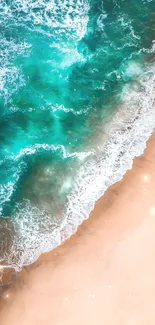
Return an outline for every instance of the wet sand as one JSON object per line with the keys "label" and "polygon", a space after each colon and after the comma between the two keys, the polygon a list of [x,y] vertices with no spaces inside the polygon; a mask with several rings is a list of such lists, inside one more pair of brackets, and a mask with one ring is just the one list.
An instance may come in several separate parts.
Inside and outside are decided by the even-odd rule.
{"label": "wet sand", "polygon": [[155,311],[154,307],[155,293],[155,133],[149,140],[144,155],[134,159],[133,168],[127,172],[122,181],[115,184],[108,189],[103,197],[97,202],[94,210],[91,214],[89,219],[82,224],[77,233],[62,245],[51,252],[40,257],[38,261],[31,266],[25,267],[21,273],[7,272],[1,273],[1,285],[0,325],[80,325],[93,324],[100,325],[155,325]]}

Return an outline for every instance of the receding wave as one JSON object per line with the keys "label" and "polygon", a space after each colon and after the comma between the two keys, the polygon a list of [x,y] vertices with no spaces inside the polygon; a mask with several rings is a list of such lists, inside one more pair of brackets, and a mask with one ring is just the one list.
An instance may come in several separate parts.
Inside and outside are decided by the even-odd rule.
{"label": "receding wave", "polygon": [[24,1],[18,0],[9,2],[4,0],[0,4],[0,28],[1,32],[0,55],[0,196],[0,262],[18,269],[35,261],[41,253],[51,250],[75,232],[82,221],[88,217],[96,201],[110,185],[119,180],[132,165],[133,158],[141,154],[155,125],[155,59],[154,32],[155,28],[154,17],[155,7],[153,1],[132,1],[126,6],[124,1],[76,0],[59,1],[55,0]]}
{"label": "receding wave", "polygon": [[[89,158],[79,170],[74,182],[72,191],[68,198],[68,203],[61,222],[57,219],[46,213],[46,209],[39,209],[36,207],[32,207],[30,201],[24,201],[19,210],[14,217],[14,220],[8,219],[3,220],[3,224],[2,238],[5,233],[5,246],[3,242],[0,254],[2,260],[17,268],[21,268],[25,264],[29,264],[35,261],[41,253],[49,251],[73,234],[84,219],[88,218],[89,214],[93,208],[95,202],[104,192],[107,188],[115,182],[120,180],[126,171],[132,167],[133,158],[143,153],[147,140],[151,134],[155,125],[154,117],[155,111],[155,76],[154,71],[155,67],[151,66],[146,72],[132,84],[124,87],[122,94],[122,104],[113,117],[104,126],[98,146],[94,151],[89,153]],[[68,176],[65,186],[70,186],[70,180]],[[3,254],[6,250],[6,255]]]}

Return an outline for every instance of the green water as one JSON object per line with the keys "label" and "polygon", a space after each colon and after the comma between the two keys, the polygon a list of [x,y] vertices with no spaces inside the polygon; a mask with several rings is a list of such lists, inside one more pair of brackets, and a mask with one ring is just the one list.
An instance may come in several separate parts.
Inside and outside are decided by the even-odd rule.
{"label": "green water", "polygon": [[[21,213],[20,217],[28,220],[30,212],[23,207],[28,206],[33,211],[44,211],[42,223],[39,227],[40,233],[45,219],[60,220],[66,204],[68,196],[74,187],[75,176],[80,167],[89,157],[89,151],[95,151],[95,145],[93,141],[97,134],[101,134],[106,117],[117,109],[121,100],[122,90],[125,84],[129,84],[143,73],[147,62],[151,61],[153,56],[152,48],[155,37],[155,1],[133,0],[38,0],[1,0],[0,5],[0,125],[0,205],[1,217],[14,219],[17,213]],[[39,222],[39,216],[34,220],[37,229]]]}

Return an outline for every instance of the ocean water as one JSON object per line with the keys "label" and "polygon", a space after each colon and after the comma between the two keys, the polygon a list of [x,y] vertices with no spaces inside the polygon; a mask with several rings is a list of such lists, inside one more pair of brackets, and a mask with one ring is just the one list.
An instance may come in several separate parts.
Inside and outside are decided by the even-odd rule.
{"label": "ocean water", "polygon": [[74,233],[81,222],[88,217],[96,201],[112,183],[121,179],[127,169],[131,168],[133,158],[143,152],[147,140],[155,125],[155,0],[146,0],[0,0],[0,7],[0,200],[0,262],[20,269],[23,265],[32,263],[42,253],[50,250]]}

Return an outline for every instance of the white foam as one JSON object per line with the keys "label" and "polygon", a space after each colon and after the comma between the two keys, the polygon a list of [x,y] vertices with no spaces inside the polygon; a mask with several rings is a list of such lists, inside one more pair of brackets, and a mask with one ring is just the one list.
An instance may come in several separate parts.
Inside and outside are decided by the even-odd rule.
{"label": "white foam", "polygon": [[134,62],[130,62],[126,69],[125,74],[130,77],[136,77],[142,74],[143,71],[141,66],[139,66],[141,65],[137,63],[133,61]]}
{"label": "white foam", "polygon": [[30,54],[31,48],[30,44],[29,44],[25,42],[21,42],[17,44],[11,39],[9,41],[2,37],[1,42],[1,53],[0,64],[1,68],[0,71],[0,97],[4,96],[5,100],[5,104],[7,104],[8,99],[10,98],[13,93],[20,89],[20,87],[24,86],[25,84],[24,76],[23,75],[20,67],[15,66],[14,61],[18,54],[19,55],[24,55],[25,57]]}
{"label": "white foam", "polygon": [[[4,203],[9,202],[10,199],[14,191],[15,186],[19,179],[21,172],[22,171],[24,167],[24,163],[22,162],[20,162],[17,169],[16,170],[13,174],[11,178],[11,181],[9,181],[3,184],[0,184],[0,202],[1,208],[3,204]],[[0,218],[2,215],[2,208],[0,210]],[[4,162],[3,160],[2,163]]]}
{"label": "white foam", "polygon": [[9,159],[18,160],[22,157],[28,155],[34,155],[38,150],[42,149],[48,151],[54,152],[55,151],[60,151],[64,159],[70,157],[75,157],[79,159],[79,160],[83,160],[87,157],[93,153],[91,151],[81,152],[70,152],[62,145],[58,145],[40,144],[39,143],[34,145],[33,146],[22,149],[21,149],[17,155],[14,155],[8,156]]}
{"label": "white foam", "polygon": [[[77,152],[77,151],[70,152],[62,145],[57,145],[39,144],[35,144],[35,145],[20,150],[16,155],[12,155],[8,156],[1,161],[0,160],[0,165],[2,165],[5,161],[9,160],[11,161],[13,160],[17,162],[18,166],[17,170],[16,171],[12,176],[12,181],[10,181],[4,184],[0,184],[0,204],[2,207],[2,204],[9,201],[14,191],[15,186],[19,179],[21,172],[25,166],[25,164],[22,159],[25,156],[33,155],[40,150],[48,151],[52,153],[56,151],[59,151],[63,158],[64,159],[71,157],[69,158],[74,158],[80,160],[78,161],[83,161],[88,157],[94,153],[90,151]],[[54,172],[53,167],[50,166],[50,169],[48,166],[46,170],[45,169],[45,174],[49,177],[53,176]],[[69,183],[71,184],[68,178],[65,183],[62,186],[62,190],[61,188],[60,192],[66,191],[65,190],[70,187]],[[0,209],[0,216],[2,216],[2,209]]]}
{"label": "white foam", "polygon": [[105,11],[103,10],[101,14],[99,16],[97,20],[97,25],[98,29],[103,31],[104,29],[104,21],[107,17],[107,15]]}
{"label": "white foam", "polygon": [[[14,188],[14,182],[9,182],[3,185],[1,183],[0,188],[0,205],[1,205],[6,202],[9,201],[10,198],[13,192]],[[1,212],[0,215],[1,217]]]}
{"label": "white foam", "polygon": [[[20,69],[14,66],[2,66],[0,72],[0,97],[4,96],[5,100],[5,102],[6,104],[9,97],[18,89],[25,84],[25,82],[21,73],[20,74]],[[8,86],[9,84],[9,88]]]}
{"label": "white foam", "polygon": [[[87,29],[89,5],[88,4],[88,0],[68,0],[64,1],[50,0],[29,0],[31,1],[23,0],[12,0],[9,4],[4,0],[0,1],[0,22],[5,25],[11,24],[15,27],[22,26],[27,29],[45,34],[56,39],[59,37],[59,43],[64,54],[62,62],[61,61],[62,68],[69,66],[78,61],[84,61],[83,55],[78,53],[77,46],[79,41],[85,34]],[[1,68],[0,73],[0,96],[3,96],[6,105],[15,91],[20,91],[20,87],[25,86],[25,79],[21,67],[16,67],[15,63],[16,57],[21,55],[25,57],[30,55],[31,45],[24,40],[18,40],[18,44],[12,37],[8,40],[2,32],[1,43],[0,64]],[[17,110],[13,106],[12,110]],[[52,46],[56,45],[58,44],[52,44]],[[52,60],[52,66],[54,63]]]}
{"label": "white foam", "polygon": [[2,20],[4,15],[9,16],[9,18],[16,19],[16,23],[21,24],[24,22],[28,22],[34,25],[48,26],[53,29],[60,29],[65,32],[66,27],[67,29],[67,34],[69,37],[69,31],[73,31],[78,39],[82,38],[86,32],[86,28],[88,21],[88,13],[89,7],[88,0],[67,0],[63,1],[51,0],[28,0],[30,1],[25,0],[21,1],[21,0],[11,0],[11,6],[7,6],[4,0],[0,5]]}
{"label": "white foam", "polygon": [[86,109],[77,110],[77,111],[71,108],[68,108],[64,107],[64,105],[63,104],[59,105],[56,104],[52,106],[50,105],[52,104],[49,104],[51,107],[51,110],[54,112],[62,111],[66,113],[73,113],[75,115],[81,115],[88,112],[89,108],[89,107]]}
{"label": "white foam", "polygon": [[84,219],[88,218],[89,214],[93,208],[95,202],[104,192],[109,186],[122,178],[126,171],[132,167],[133,158],[142,154],[146,145],[146,142],[155,126],[155,79],[154,70],[146,73],[139,81],[143,91],[136,92],[134,88],[132,91],[132,86],[128,86],[128,89],[124,89],[123,95],[124,99],[124,106],[122,106],[120,110],[108,127],[108,131],[110,134],[110,141],[104,145],[99,146],[95,157],[90,159],[80,170],[76,180],[76,185],[73,192],[69,198],[66,215],[67,215],[66,220],[63,230],[66,234],[67,239],[72,232],[71,228],[75,229],[75,221],[76,223],[76,228]]}
{"label": "white foam", "polygon": [[[155,126],[155,70],[152,66],[151,69],[144,73],[137,81],[136,87],[134,83],[124,87],[122,94],[123,101],[121,107],[115,115],[113,119],[107,124],[106,129],[110,140],[104,143],[100,143],[97,148],[95,154],[91,154],[90,158],[81,167],[76,178],[73,191],[69,197],[67,207],[60,224],[58,220],[48,215],[44,209],[38,209],[31,206],[30,202],[26,202],[16,215],[14,219],[14,226],[16,229],[16,236],[14,236],[12,247],[7,257],[8,263],[19,269],[24,265],[34,262],[42,252],[46,252],[54,248],[73,234],[84,219],[88,218],[89,214],[93,208],[96,200],[100,197],[109,186],[122,178],[126,171],[132,167],[133,158],[142,154],[146,145],[146,142]],[[65,186],[69,186],[69,181]]]}

